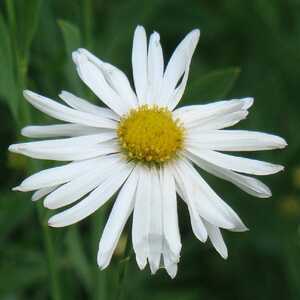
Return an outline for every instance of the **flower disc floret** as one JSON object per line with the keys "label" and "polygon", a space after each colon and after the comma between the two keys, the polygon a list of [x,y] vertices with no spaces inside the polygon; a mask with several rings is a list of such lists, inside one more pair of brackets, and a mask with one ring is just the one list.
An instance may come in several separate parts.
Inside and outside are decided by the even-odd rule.
{"label": "flower disc floret", "polygon": [[178,151],[182,149],[184,140],[184,129],[179,120],[178,119],[174,120],[170,111],[166,108],[154,106],[143,105],[136,109],[132,110],[120,120],[117,132],[120,144],[122,149],[130,159],[138,160],[146,162],[162,163],[175,157]]}

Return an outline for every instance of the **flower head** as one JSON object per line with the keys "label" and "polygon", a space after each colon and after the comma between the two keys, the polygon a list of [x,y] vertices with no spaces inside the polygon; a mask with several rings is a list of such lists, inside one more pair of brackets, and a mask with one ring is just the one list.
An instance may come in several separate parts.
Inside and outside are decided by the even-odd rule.
{"label": "flower head", "polygon": [[148,45],[144,27],[138,26],[135,31],[132,54],[133,75],[135,91],[124,73],[117,68],[99,59],[85,49],[79,49],[72,54],[79,76],[88,87],[106,104],[108,108],[99,107],[64,90],[60,95],[66,106],[30,91],[24,91],[24,97],[37,109],[65,123],[54,125],[25,127],[21,132],[25,137],[48,139],[39,141],[11,145],[8,150],[34,158],[70,162],[64,165],[41,171],[24,180],[15,190],[22,191],[35,191],[32,197],[34,201],[44,198],[44,206],[50,209],[56,209],[72,204],[73,206],[49,218],[49,226],[60,227],[76,223],[94,212],[116,194],[116,199],[99,243],[98,267],[107,268],[125,224],[133,211],[132,242],[138,265],[142,270],[149,262],[151,272],[155,273],[163,265],[171,277],[176,276],[181,247],[177,208],[177,194],[184,201],[189,211],[192,229],[196,237],[203,242],[209,239],[222,257],[227,258],[227,249],[222,237],[220,229],[235,231],[246,231],[246,227],[238,216],[209,186],[193,165],[232,183],[251,195],[262,198],[272,196],[269,188],[259,180],[242,174],[263,175],[273,174],[282,170],[283,166],[222,153],[228,151],[248,151],[267,150],[286,147],[286,142],[278,136],[252,131],[224,129],[237,123],[246,117],[253,102],[252,98],[221,101],[205,105],[195,105],[176,108],[185,90],[192,56],[200,35],[199,29],[191,31],[177,47],[165,68],[159,33],[151,34]]}

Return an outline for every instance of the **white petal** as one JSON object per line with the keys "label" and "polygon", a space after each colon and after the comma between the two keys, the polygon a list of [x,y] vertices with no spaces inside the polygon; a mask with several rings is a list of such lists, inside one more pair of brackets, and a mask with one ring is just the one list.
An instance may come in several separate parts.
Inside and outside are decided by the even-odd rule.
{"label": "white petal", "polygon": [[120,156],[116,155],[117,156],[109,156],[104,159],[96,164],[94,168],[76,177],[71,181],[63,185],[47,196],[44,201],[44,206],[50,209],[57,209],[75,202],[93,190],[97,187],[108,178],[112,176],[112,174],[122,170],[124,168],[122,164],[122,160]]}
{"label": "white petal", "polygon": [[[247,231],[248,229],[239,217],[232,208],[223,201],[210,187],[206,182],[195,169],[190,162],[184,161],[186,165],[190,171],[190,178],[193,184],[198,186],[200,190],[200,194],[206,196],[207,198],[215,208],[217,210],[221,212],[224,216],[233,226],[232,228],[227,228],[232,231],[236,231],[240,232]],[[200,201],[197,201],[196,204],[201,212]],[[211,223],[214,225],[222,228],[226,228],[213,223]],[[207,221],[211,222],[204,217]]]}
{"label": "white petal", "polygon": [[246,110],[247,110],[252,106],[254,102],[254,98],[250,97],[246,98],[242,99],[242,100],[244,103],[243,109]]}
{"label": "white petal", "polygon": [[121,116],[126,113],[131,107],[124,101],[122,99],[107,82],[101,70],[93,63],[83,54],[77,51],[72,53],[73,60],[76,65],[78,74],[82,80],[95,94],[100,99],[110,108],[116,113]]}
{"label": "white petal", "polygon": [[151,191],[150,200],[151,204],[150,209],[150,224],[148,240],[149,246],[148,260],[152,275],[153,273],[154,275],[159,268],[162,251],[164,237],[163,232],[163,221],[162,198],[162,194],[159,177],[158,171],[155,166],[154,168],[150,170],[151,179],[150,177],[151,185]]}
{"label": "white petal", "polygon": [[163,53],[162,48],[160,42],[160,37],[158,33],[154,32],[150,37],[149,43],[148,58],[148,79],[147,102],[149,104],[161,104],[160,102],[159,95],[162,84],[164,67]]}
{"label": "white petal", "polygon": [[137,104],[137,98],[134,92],[131,87],[130,83],[126,75],[120,70],[114,66],[106,62],[104,62],[91,53],[85,49],[78,49],[78,52],[84,55],[94,64],[101,70],[107,82],[116,93],[131,107],[135,107]]}
{"label": "white petal", "polygon": [[175,181],[171,171],[167,167],[163,167],[161,171],[161,182],[162,194],[163,202],[162,200],[163,208],[163,228],[166,241],[170,249],[174,254],[179,256],[181,249],[181,245],[179,228],[178,221],[177,202]]}
{"label": "white petal", "polygon": [[177,273],[178,268],[177,263],[173,263],[173,264],[166,265],[165,267],[169,275],[172,279],[174,279]]}
{"label": "white petal", "polygon": [[99,144],[99,143],[108,141],[113,139],[117,137],[115,131],[108,131],[102,133],[82,136],[69,138],[38,141],[23,143],[15,144],[11,145],[10,150],[18,152],[19,149],[39,149],[62,148],[72,146],[76,146],[87,147]]}
{"label": "white petal", "polygon": [[133,76],[135,88],[138,97],[138,101],[140,105],[142,104],[146,104],[147,99],[146,98],[148,78],[147,77],[148,68],[147,55],[147,39],[145,30],[142,26],[138,26],[135,30],[133,41],[132,56],[132,60]]}
{"label": "white petal", "polygon": [[204,223],[208,232],[209,237],[213,245],[219,254],[225,259],[227,259],[228,255],[228,251],[225,243],[222,236],[220,229],[217,227],[204,220],[203,221]]}
{"label": "white petal", "polygon": [[234,156],[210,150],[201,150],[194,147],[187,147],[187,151],[197,156],[201,159],[205,160],[220,167],[243,173],[258,175],[268,175],[276,173],[283,170],[284,168],[283,166],[269,163],[267,162],[257,160]]}
{"label": "white petal", "polygon": [[248,229],[246,227],[235,212],[214,192],[195,169],[190,163],[182,159],[182,161],[176,165],[180,167],[181,175],[185,174],[185,181],[186,189],[190,191],[190,197],[193,197],[194,202],[198,212],[201,216],[203,218],[215,226],[234,231],[244,231]]}
{"label": "white petal", "polygon": [[193,155],[188,154],[188,158],[189,158],[202,169],[218,177],[228,181],[234,184],[247,193],[256,197],[262,198],[266,198],[271,197],[272,194],[269,188],[263,183],[257,179],[243,175],[238,174],[230,170],[225,169],[217,166],[216,165],[203,160]]}
{"label": "white petal", "polygon": [[[203,223],[202,219],[198,213],[196,208],[193,202],[189,201],[188,203],[187,201],[189,213],[190,216],[192,229],[195,236],[202,242],[206,242],[207,238],[207,231]],[[192,206],[191,204],[192,202]]]}
{"label": "white petal", "polygon": [[100,167],[103,161],[108,159],[104,157],[98,157],[93,159],[75,162],[70,163],[66,165],[61,166],[47,169],[34,174],[24,180],[19,187],[21,191],[30,191],[43,188],[54,186],[68,182],[82,174],[92,170]]}
{"label": "white petal", "polygon": [[119,152],[119,148],[116,144],[112,143],[99,143],[101,144],[94,145],[84,148],[81,146],[71,146],[55,149],[57,148],[40,148],[34,147],[30,148],[26,147],[21,147],[18,145],[12,145],[9,147],[9,151],[25,155],[32,158],[41,159],[63,161],[81,160],[93,158],[97,156],[110,154]]}
{"label": "white petal", "polygon": [[165,240],[163,247],[163,256],[162,267],[164,267],[167,271],[167,272],[172,279],[176,276],[178,267],[177,266],[177,265],[179,261],[179,256],[176,257],[175,258],[173,253],[168,246],[168,245]]}
{"label": "white petal", "polygon": [[204,131],[216,130],[225,128],[230,127],[236,124],[247,117],[248,113],[248,111],[240,110],[242,111],[239,111],[224,115],[210,118],[201,119],[192,123],[189,129],[189,134],[192,135],[197,135],[199,132]]}
{"label": "white petal", "polygon": [[137,188],[135,205],[134,207],[132,229],[132,238],[133,248],[136,255],[136,261],[140,269],[144,269],[147,263],[148,247],[148,238],[150,222],[150,210],[151,204],[150,199],[151,185],[149,181],[150,176],[147,167],[137,166],[139,169],[139,180]]}
{"label": "white petal", "polygon": [[34,192],[32,196],[32,201],[37,201],[41,199],[56,189],[59,185],[55,185],[57,186],[45,187],[47,188],[42,188]]}
{"label": "white petal", "polygon": [[242,130],[216,130],[214,131],[197,133],[197,135],[189,135],[187,138],[187,145],[195,146],[201,149],[206,149],[224,151],[250,151],[269,150],[273,149],[284,148],[287,144],[283,138],[273,135],[259,132]]}
{"label": "white petal", "polygon": [[92,192],[88,196],[72,207],[66,210],[51,217],[48,222],[49,226],[56,227],[62,227],[70,225],[75,223],[85,218],[94,212],[99,208],[112,196],[113,196],[127,178],[132,170],[134,165],[128,164],[124,164],[124,168],[117,173],[114,174],[106,180],[97,188]]}
{"label": "white petal", "polygon": [[182,198],[186,203],[187,204],[190,216],[192,229],[195,235],[200,241],[205,242],[207,238],[207,232],[196,207],[194,201],[194,192],[191,188],[190,190],[191,186],[188,183],[189,178],[187,178],[184,169],[180,166],[182,165],[177,163],[173,171],[175,175],[176,184],[177,184]]}
{"label": "white petal", "polygon": [[73,109],[56,102],[50,99],[37,94],[27,90],[22,93],[27,100],[27,101],[31,103],[34,107],[48,115],[56,119],[61,120],[67,122],[75,123],[88,126],[104,128],[116,128],[116,123],[112,120],[104,119],[88,113],[79,111]]}
{"label": "white petal", "polygon": [[237,112],[245,112],[249,107],[249,103],[253,102],[253,98],[246,98],[242,99],[237,99],[222,101],[215,102],[203,105],[195,105],[185,106],[174,110],[173,114],[175,118],[180,118],[184,124],[186,128],[195,127],[204,123],[208,121],[214,120],[218,118],[223,118],[229,114]]}
{"label": "white petal", "polygon": [[118,121],[121,118],[111,110],[110,109],[101,107],[93,104],[68,92],[66,91],[62,91],[59,95],[60,98],[64,101],[70,106],[75,109],[81,111],[96,115],[97,116],[102,118],[106,118],[116,120]]}
{"label": "white petal", "polygon": [[[161,101],[167,105],[171,111],[175,108],[183,94],[186,84],[188,76],[191,59],[199,39],[200,31],[197,29],[189,33],[182,41],[177,47],[171,57],[166,69],[163,80],[163,84],[160,96]],[[176,87],[182,76],[184,77],[181,82],[177,88]]]}
{"label": "white petal", "polygon": [[95,134],[109,131],[110,129],[105,129],[87,126],[82,125],[78,124],[58,124],[56,125],[29,126],[24,127],[21,132],[22,136],[33,138],[42,138],[65,137],[72,137],[86,135]]}
{"label": "white petal", "polygon": [[135,169],[133,171],[125,183],[120,192],[114,204],[107,222],[102,235],[99,245],[97,260],[98,264],[101,269],[105,269],[109,264],[112,256],[127,220],[133,210],[135,197],[135,193],[138,179]]}

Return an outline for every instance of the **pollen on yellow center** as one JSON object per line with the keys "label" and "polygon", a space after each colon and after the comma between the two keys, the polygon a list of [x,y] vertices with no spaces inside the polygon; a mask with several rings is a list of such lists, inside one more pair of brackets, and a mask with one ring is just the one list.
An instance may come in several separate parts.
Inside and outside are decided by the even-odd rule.
{"label": "pollen on yellow center", "polygon": [[121,119],[117,130],[120,146],[129,159],[138,160],[151,163],[162,163],[175,157],[178,151],[182,149],[184,140],[184,129],[178,119],[174,120],[171,113],[167,108],[163,108],[156,106],[143,105],[136,109],[132,110],[125,116]]}

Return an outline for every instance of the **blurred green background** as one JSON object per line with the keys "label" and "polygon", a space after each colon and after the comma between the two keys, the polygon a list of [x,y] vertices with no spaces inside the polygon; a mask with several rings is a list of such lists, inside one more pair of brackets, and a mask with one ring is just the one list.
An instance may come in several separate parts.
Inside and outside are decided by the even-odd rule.
{"label": "blurred green background", "polygon": [[[125,299],[179,300],[254,299],[300,299],[300,133],[300,101],[299,97],[300,77],[300,0],[194,0],[190,1],[158,0],[121,0],[107,1],[85,0],[1,0],[0,5],[0,165],[0,300],[29,299],[92,299],[96,300]],[[173,281],[162,271],[151,277],[149,270],[139,272],[133,259],[123,260],[124,236],[110,267],[101,273],[96,266],[97,244],[107,215],[111,207],[111,202],[90,218],[68,228],[52,229],[47,227],[48,212],[39,204],[32,204],[29,194],[15,193],[11,191],[25,176],[50,165],[7,153],[7,145],[24,139],[19,134],[20,128],[29,123],[51,123],[50,119],[32,109],[20,94],[25,87],[56,99],[59,92],[65,89],[96,102],[94,97],[77,78],[71,59],[71,52],[78,47],[85,47],[103,59],[111,62],[131,74],[130,60],[133,31],[137,24],[143,24],[149,33],[154,30],[160,32],[166,59],[185,34],[193,28],[201,28],[201,38],[193,59],[188,89],[181,104],[200,103],[229,98],[255,96],[255,103],[247,120],[237,127],[274,133],[285,137],[290,145],[283,151],[257,153],[249,156],[286,165],[285,172],[263,179],[272,189],[273,197],[269,199],[257,199],[247,195],[229,183],[207,176],[209,183],[239,214],[251,230],[243,234],[226,232],[224,236],[229,249],[229,258],[225,261],[214,251],[209,243],[201,244],[192,234],[188,214],[184,206],[179,205],[183,249],[177,277]]]}

